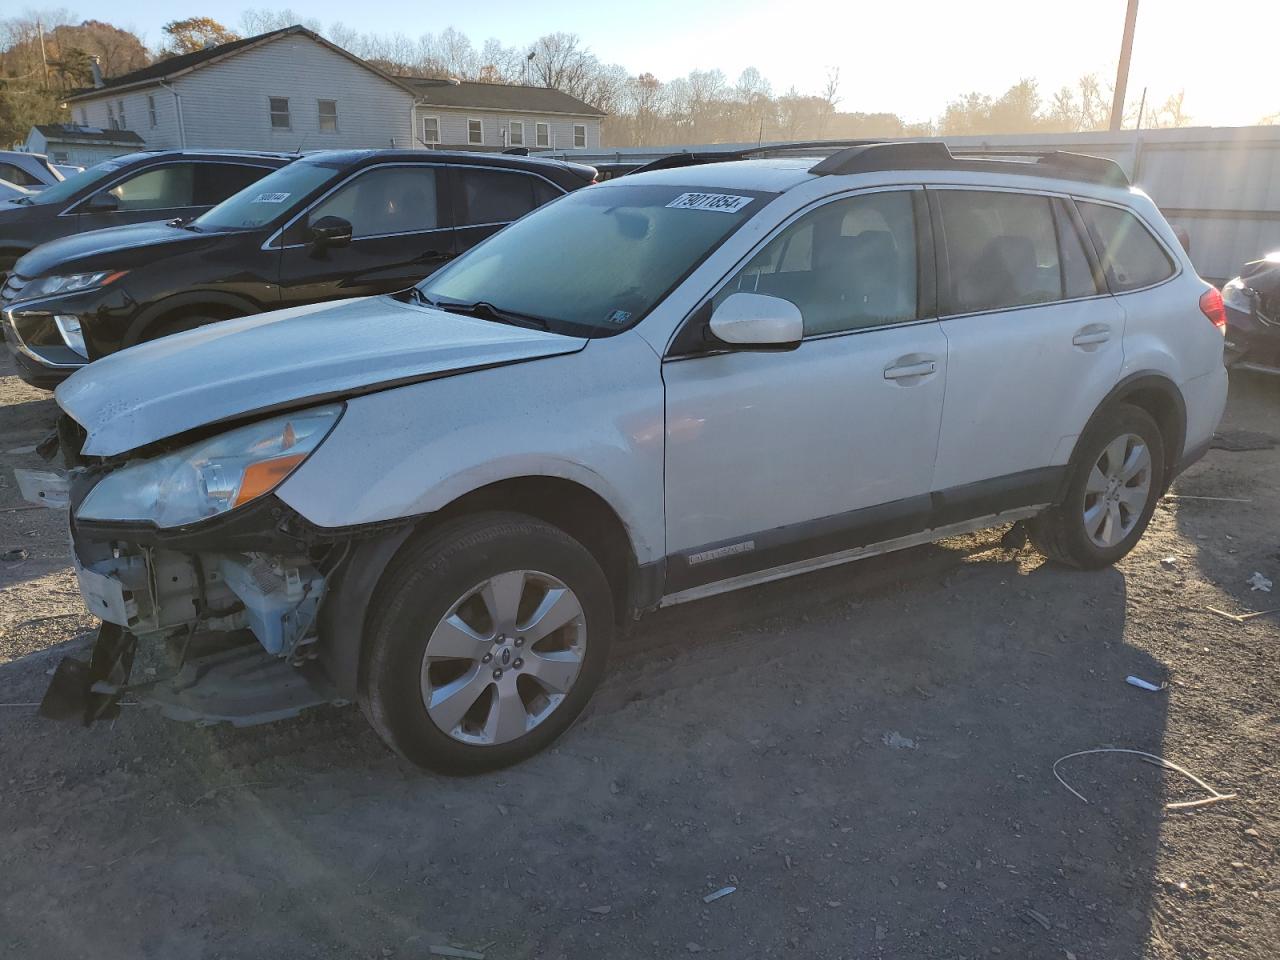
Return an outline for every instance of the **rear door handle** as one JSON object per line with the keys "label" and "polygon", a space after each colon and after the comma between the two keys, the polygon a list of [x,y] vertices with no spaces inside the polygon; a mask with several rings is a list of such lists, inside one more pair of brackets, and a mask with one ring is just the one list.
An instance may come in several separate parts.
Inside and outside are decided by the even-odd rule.
{"label": "rear door handle", "polygon": [[914,377],[920,377],[936,373],[936,362],[932,360],[922,360],[888,367],[884,370],[883,375],[885,380],[895,380]]}
{"label": "rear door handle", "polygon": [[1102,324],[1090,324],[1077,331],[1072,340],[1073,345],[1080,346],[1096,345],[1108,342],[1111,338],[1111,330],[1109,326]]}

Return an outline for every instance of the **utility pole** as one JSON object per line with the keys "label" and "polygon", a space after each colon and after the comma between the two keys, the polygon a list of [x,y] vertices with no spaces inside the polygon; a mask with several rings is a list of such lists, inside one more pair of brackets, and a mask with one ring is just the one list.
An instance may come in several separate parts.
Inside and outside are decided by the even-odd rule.
{"label": "utility pole", "polygon": [[1127,8],[1110,121],[1110,130],[1114,132],[1122,129],[1123,113],[1138,7],[1138,0],[1127,0]]}
{"label": "utility pole", "polygon": [[41,54],[45,89],[47,90],[49,86],[48,64],[45,47],[44,38],[44,33],[41,20],[37,17],[36,24],[39,39]]}

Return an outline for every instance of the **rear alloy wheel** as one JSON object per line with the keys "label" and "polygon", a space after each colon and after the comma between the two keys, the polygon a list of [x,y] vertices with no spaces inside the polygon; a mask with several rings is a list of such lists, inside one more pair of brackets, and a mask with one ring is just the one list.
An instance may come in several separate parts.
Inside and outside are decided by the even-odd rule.
{"label": "rear alloy wheel", "polygon": [[470,773],[506,766],[540,751],[568,728],[587,702],[604,672],[614,623],[612,596],[607,580],[591,553],[561,530],[529,516],[506,513],[488,513],[450,521],[410,546],[395,560],[375,594],[361,683],[361,704],[372,725],[389,745],[415,764],[447,772]]}
{"label": "rear alloy wheel", "polygon": [[1064,500],[1031,521],[1028,528],[1035,547],[1048,558],[1079,567],[1096,568],[1114,563],[1130,551],[1144,532],[1164,487],[1165,449],[1159,426],[1147,411],[1124,403],[1104,413],[1081,437],[1071,469],[1071,477]]}

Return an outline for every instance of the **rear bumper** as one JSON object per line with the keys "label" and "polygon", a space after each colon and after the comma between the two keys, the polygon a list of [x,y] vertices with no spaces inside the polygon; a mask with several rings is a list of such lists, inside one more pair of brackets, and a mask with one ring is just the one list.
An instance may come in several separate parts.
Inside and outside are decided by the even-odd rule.
{"label": "rear bumper", "polygon": [[1225,340],[1225,359],[1228,367],[1246,369],[1280,375],[1280,326],[1263,321],[1255,315],[1227,308],[1228,323]]}

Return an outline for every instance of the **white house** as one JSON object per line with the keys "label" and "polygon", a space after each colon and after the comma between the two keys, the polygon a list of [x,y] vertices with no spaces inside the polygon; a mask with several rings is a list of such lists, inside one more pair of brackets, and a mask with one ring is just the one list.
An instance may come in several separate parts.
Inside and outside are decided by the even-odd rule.
{"label": "white house", "polygon": [[602,112],[559,91],[546,88],[394,77],[299,25],[166,59],[131,73],[94,81],[97,85],[67,98],[73,121],[82,127],[135,132],[149,148],[240,148],[290,151],[336,148],[420,147],[502,149],[508,146],[599,147]]}
{"label": "white house", "polygon": [[138,134],[128,130],[117,130],[88,127],[75,124],[51,124],[33,126],[25,143],[25,149],[32,153],[45,154],[54,162],[87,167],[114,157],[144,149],[144,141]]}

